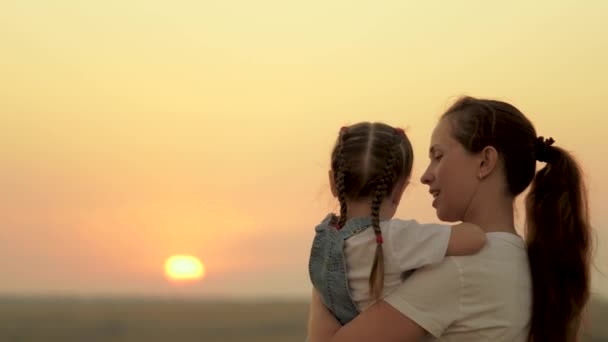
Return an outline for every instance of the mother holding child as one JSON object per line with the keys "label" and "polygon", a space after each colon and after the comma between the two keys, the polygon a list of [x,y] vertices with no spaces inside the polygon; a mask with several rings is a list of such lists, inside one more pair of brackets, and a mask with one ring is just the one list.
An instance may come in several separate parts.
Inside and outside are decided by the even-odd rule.
{"label": "mother holding child", "polygon": [[[462,223],[456,225],[426,224],[393,218],[404,191],[409,183],[413,164],[413,149],[404,131],[381,123],[360,123],[342,128],[332,153],[329,176],[332,192],[340,202],[340,215],[329,214],[317,227],[310,255],[309,270],[313,286],[308,332],[310,342],[369,341],[395,342],[427,340],[456,341],[575,341],[579,338],[582,318],[589,295],[590,233],[587,199],[580,168],[569,153],[536,133],[534,126],[517,108],[505,102],[464,97],[451,106],[442,116],[432,134],[429,152],[430,162],[420,181],[429,187],[439,221]],[[530,185],[526,200],[526,240],[516,233],[514,222],[514,200]],[[537,161],[545,163],[541,170],[536,169]]]}

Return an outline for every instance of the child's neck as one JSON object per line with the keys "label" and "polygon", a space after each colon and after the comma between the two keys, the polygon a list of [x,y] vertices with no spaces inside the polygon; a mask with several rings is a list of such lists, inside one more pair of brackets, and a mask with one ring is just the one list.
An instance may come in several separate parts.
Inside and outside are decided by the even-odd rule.
{"label": "child's neck", "polygon": [[[361,201],[347,201],[347,219],[359,217],[368,217],[372,215],[371,206],[371,200],[367,201],[363,200]],[[390,202],[385,200],[382,204],[380,208],[379,216],[380,220],[387,220],[391,219],[394,215],[396,210],[396,206],[392,205]]]}

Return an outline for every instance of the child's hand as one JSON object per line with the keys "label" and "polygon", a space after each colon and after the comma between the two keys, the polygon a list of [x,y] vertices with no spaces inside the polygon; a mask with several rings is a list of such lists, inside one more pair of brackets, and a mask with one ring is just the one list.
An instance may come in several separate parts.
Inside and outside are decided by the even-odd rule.
{"label": "child's hand", "polygon": [[462,223],[452,227],[451,234],[446,253],[449,256],[456,256],[471,255],[477,253],[485,246],[487,239],[485,232],[478,226],[470,223]]}

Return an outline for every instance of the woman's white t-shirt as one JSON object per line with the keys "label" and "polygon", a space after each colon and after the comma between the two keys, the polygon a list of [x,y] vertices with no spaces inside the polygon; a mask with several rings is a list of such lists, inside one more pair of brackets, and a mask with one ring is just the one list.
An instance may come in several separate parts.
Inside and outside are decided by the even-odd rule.
{"label": "woman's white t-shirt", "polygon": [[441,263],[418,270],[401,285],[384,299],[389,304],[422,327],[433,336],[430,340],[447,341],[527,341],[531,314],[532,285],[525,243],[520,237],[513,234],[501,232],[487,233],[487,245],[478,253],[471,256],[447,257]]}

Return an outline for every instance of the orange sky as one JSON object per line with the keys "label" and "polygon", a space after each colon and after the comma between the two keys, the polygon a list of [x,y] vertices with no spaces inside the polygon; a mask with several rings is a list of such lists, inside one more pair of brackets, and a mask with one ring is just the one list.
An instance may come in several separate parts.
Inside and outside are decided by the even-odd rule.
{"label": "orange sky", "polygon": [[[590,190],[592,215],[598,238],[598,259],[608,257],[607,181],[604,177],[608,159],[601,143],[607,126],[608,38],[608,5],[605,1],[567,2],[538,1],[491,5],[482,0],[447,4],[396,1],[309,1],[295,4],[282,1],[109,1],[100,2],[27,0],[0,4],[0,268],[4,272],[0,293],[106,293],[231,295],[298,296],[308,294],[307,258],[314,225],[333,205],[326,179],[330,149],[340,126],[362,120],[381,121],[407,128],[415,149],[415,180],[425,166],[430,134],[439,114],[461,94],[510,100],[532,119],[540,135],[553,136],[557,144],[573,151],[586,171]],[[207,278],[197,286],[176,289],[163,278],[163,261],[172,254],[197,254],[207,266]],[[414,181],[397,216],[436,221],[425,187]],[[594,291],[608,295],[608,277],[595,276]],[[608,265],[597,262],[598,268],[608,275]]]}

